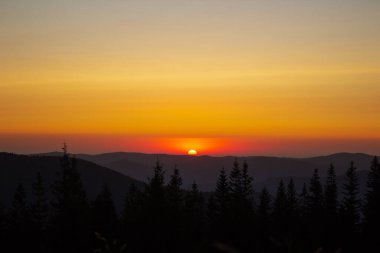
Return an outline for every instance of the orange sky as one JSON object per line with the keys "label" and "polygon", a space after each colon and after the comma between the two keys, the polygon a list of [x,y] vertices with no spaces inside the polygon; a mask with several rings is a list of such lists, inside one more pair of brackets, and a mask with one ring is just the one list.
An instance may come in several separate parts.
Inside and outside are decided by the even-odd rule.
{"label": "orange sky", "polygon": [[200,154],[270,154],[300,156],[342,151],[380,153],[380,36],[378,32],[380,3],[372,0],[360,1],[263,1],[196,0],[192,1],[115,1],[86,0],[80,1],[6,1],[0,1],[0,150],[18,152],[48,151],[59,148],[65,139],[75,152],[133,151],[157,153],[186,153],[188,149],[198,149]]}

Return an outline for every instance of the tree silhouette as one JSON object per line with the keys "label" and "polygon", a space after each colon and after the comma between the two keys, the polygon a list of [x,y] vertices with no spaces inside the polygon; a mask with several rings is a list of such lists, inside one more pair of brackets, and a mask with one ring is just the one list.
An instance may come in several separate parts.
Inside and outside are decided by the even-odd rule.
{"label": "tree silhouette", "polygon": [[47,201],[47,195],[46,197],[47,192],[44,186],[41,174],[37,172],[36,180],[34,184],[32,185],[34,200],[31,206],[31,214],[34,230],[33,234],[36,247],[35,250],[42,252],[46,251],[46,247],[45,242],[46,231],[48,224],[49,207]]}
{"label": "tree silhouette", "polygon": [[342,226],[343,232],[341,233],[345,236],[344,240],[349,240],[348,244],[349,244],[351,249],[354,247],[355,236],[358,231],[358,225],[360,217],[360,201],[358,196],[359,190],[359,180],[356,167],[352,161],[351,164],[345,175],[345,181],[343,185],[343,199],[341,209],[341,217],[343,224]]}
{"label": "tree silhouette", "polygon": [[325,224],[326,224],[324,229],[325,241],[328,247],[332,248],[337,246],[338,244],[336,236],[338,233],[338,212],[337,214],[338,208],[338,194],[336,180],[336,175],[334,166],[331,163],[328,169],[327,174],[324,191],[325,215]]}
{"label": "tree silhouette", "polygon": [[32,231],[32,227],[30,209],[27,203],[26,199],[26,192],[24,186],[20,183],[17,188],[13,198],[8,221],[7,238],[8,251],[21,252],[27,251],[29,247],[33,242],[34,238],[30,236]]}
{"label": "tree silhouette", "polygon": [[54,235],[52,242],[54,247],[60,252],[74,252],[83,250],[89,247],[90,241],[89,228],[90,230],[89,217],[89,206],[84,189],[83,189],[81,177],[76,167],[76,159],[68,155],[66,143],[63,148],[63,155],[61,158],[61,170],[58,176],[59,176],[52,186],[52,191],[54,198],[52,205],[54,212],[54,217],[52,217],[52,231]]}
{"label": "tree silhouette", "polygon": [[183,199],[183,192],[181,188],[182,184],[182,179],[180,175],[179,176],[179,171],[177,167],[175,167],[172,175],[171,176],[170,181],[167,188],[168,192],[168,200],[172,210],[177,211],[175,212],[180,211]]}
{"label": "tree silhouette", "polygon": [[242,196],[243,194],[242,179],[242,175],[240,167],[238,162],[236,158],[233,164],[233,167],[230,173],[230,178],[229,176],[230,183],[229,183],[232,201],[236,201],[237,202],[241,201]]}
{"label": "tree silhouette", "polygon": [[242,175],[242,190],[244,198],[248,201],[249,204],[252,204],[254,200],[253,199],[254,190],[253,189],[253,177],[249,175],[248,170],[248,165],[246,161],[245,160],[243,164]]}
{"label": "tree silhouette", "polygon": [[285,242],[284,242],[287,231],[287,211],[288,205],[287,200],[286,191],[283,180],[281,179],[278,186],[276,195],[274,200],[273,211],[273,216],[274,228],[273,232],[277,242],[278,246],[282,247]]}
{"label": "tree silhouette", "polygon": [[370,247],[377,243],[378,239],[377,238],[378,230],[380,226],[380,165],[377,158],[378,157],[374,157],[371,164],[370,171],[368,175],[367,188],[367,192],[365,198],[365,203],[363,212],[364,214],[364,222],[363,220],[364,226],[365,236],[368,240],[368,243]]}
{"label": "tree silhouette", "polygon": [[185,196],[185,214],[184,218],[186,231],[186,237],[188,242],[184,244],[190,246],[184,251],[189,252],[196,252],[200,250],[201,244],[203,238],[205,226],[204,225],[204,218],[203,195],[199,190],[197,184],[193,182],[191,189]]}
{"label": "tree silhouette", "polygon": [[211,222],[210,226],[211,234],[218,240],[226,240],[230,231],[230,226],[229,228],[230,222],[229,212],[230,196],[230,192],[226,172],[224,168],[220,171],[215,191],[209,201],[209,209],[208,216],[211,217],[210,222]]}
{"label": "tree silhouette", "polygon": [[315,169],[310,181],[309,189],[307,197],[306,216],[306,224],[308,227],[310,235],[310,240],[309,244],[311,248],[316,248],[321,246],[322,240],[320,236],[323,230],[323,223],[324,219],[323,214],[323,191],[319,176],[318,169]]}
{"label": "tree silhouette", "polygon": [[124,209],[121,220],[122,227],[123,239],[126,243],[127,251],[134,252],[138,251],[138,250],[144,242],[144,232],[145,227],[142,226],[146,214],[143,209],[143,195],[136,186],[133,181],[129,187],[128,194],[126,195]]}
{"label": "tree silhouette", "polygon": [[[243,163],[243,169],[240,168],[239,164],[237,159],[235,159],[232,169],[230,173],[228,186],[230,190],[229,197],[230,195],[228,206],[228,220],[229,232],[231,232],[230,238],[233,242],[235,246],[240,249],[247,248],[247,243],[251,243],[247,237],[251,233],[253,221],[252,198],[253,189],[252,184],[253,179],[248,173],[248,166],[246,162]],[[243,230],[246,233],[242,233]]]}
{"label": "tree silhouette", "polygon": [[144,208],[146,212],[146,216],[144,222],[146,242],[145,247],[146,245],[145,251],[156,252],[166,252],[168,249],[169,239],[167,235],[168,234],[168,230],[167,226],[169,217],[167,211],[166,191],[164,183],[164,176],[165,172],[158,159],[154,168],[152,177],[148,179],[148,182],[145,186],[145,193]]}
{"label": "tree silhouette", "polygon": [[115,239],[115,228],[117,227],[118,219],[115,208],[111,193],[108,188],[108,187],[105,183],[101,192],[92,203],[92,211],[91,209],[92,217],[92,221],[91,223],[94,231],[109,239]]}
{"label": "tree silhouette", "polygon": [[287,202],[287,211],[288,221],[289,219],[294,221],[298,211],[298,202],[297,193],[295,189],[295,186],[294,181],[291,177],[287,186],[286,196]]}
{"label": "tree silhouette", "polygon": [[173,173],[170,178],[167,188],[167,214],[170,218],[166,225],[168,229],[168,235],[171,239],[171,243],[168,244],[168,251],[172,252],[176,252],[181,251],[181,249],[185,239],[183,236],[184,235],[183,230],[185,229],[183,219],[184,219],[183,212],[183,192],[181,188],[182,184],[182,179],[180,175],[177,167],[175,166]]}

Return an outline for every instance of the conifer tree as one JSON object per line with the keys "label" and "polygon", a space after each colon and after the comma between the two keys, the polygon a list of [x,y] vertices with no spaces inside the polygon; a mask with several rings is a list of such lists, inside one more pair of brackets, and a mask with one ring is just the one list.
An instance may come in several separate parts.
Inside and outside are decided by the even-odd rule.
{"label": "conifer tree", "polygon": [[175,209],[176,213],[180,211],[183,199],[183,193],[181,188],[182,184],[182,179],[179,173],[179,171],[176,166],[171,177],[167,188],[168,192],[168,197],[169,205],[170,203],[172,209]]}
{"label": "conifer tree", "polygon": [[245,160],[243,164],[242,175],[242,191],[245,201],[247,205],[247,208],[252,209],[253,207],[254,200],[253,197],[254,192],[253,187],[253,177],[249,175],[248,169],[248,165],[246,161]]}
{"label": "conifer tree", "polygon": [[310,184],[308,194],[308,208],[310,212],[311,218],[316,219],[315,221],[320,221],[321,216],[322,212],[323,196],[323,191],[322,186],[320,182],[320,178],[317,169],[315,169],[312,177],[310,181]]}
{"label": "conifer tree", "polygon": [[349,235],[353,235],[357,230],[357,226],[359,222],[360,216],[360,201],[358,196],[359,192],[359,179],[356,168],[352,161],[351,164],[345,175],[345,181],[343,187],[343,192],[342,211],[342,215],[346,233],[349,233]]}
{"label": "conifer tree", "polygon": [[224,167],[220,172],[217,183],[215,191],[212,197],[209,202],[209,209],[210,207],[209,217],[211,217],[211,232],[216,240],[224,240],[229,237],[229,233],[231,233],[231,229],[230,207],[231,200],[230,193],[227,176]]}
{"label": "conifer tree", "polygon": [[117,226],[117,220],[118,220],[111,192],[109,191],[108,187],[105,183],[101,192],[92,203],[92,224],[93,230],[108,239],[114,239],[115,235],[115,229]]}
{"label": "conifer tree", "polygon": [[371,164],[370,171],[368,175],[367,186],[367,190],[365,198],[365,203],[363,212],[364,216],[364,227],[366,236],[370,241],[375,242],[376,235],[378,230],[380,226],[380,170],[380,164],[377,158],[378,157],[374,157]]}
{"label": "conifer tree", "polygon": [[240,201],[243,196],[242,178],[242,173],[237,159],[236,158],[233,164],[233,167],[230,173],[230,178],[229,176],[230,181],[229,186],[230,186],[231,196],[233,199],[233,201]]}
{"label": "conifer tree", "polygon": [[197,184],[193,181],[190,191],[186,193],[185,202],[185,217],[184,215],[185,222],[185,226],[186,230],[185,236],[187,243],[183,244],[189,246],[188,249],[182,249],[182,251],[191,252],[195,252],[199,251],[204,233],[205,228],[204,223],[203,195],[199,190]]}
{"label": "conifer tree", "polygon": [[310,182],[307,200],[306,214],[305,219],[306,217],[306,227],[310,236],[310,240],[308,243],[311,248],[319,247],[322,243],[321,235],[323,231],[323,223],[324,219],[323,210],[323,189],[320,180],[318,169],[315,169],[313,174],[310,180]]}
{"label": "conifer tree", "polygon": [[28,206],[25,188],[22,184],[19,184],[17,188],[13,198],[9,216],[8,221],[7,237],[8,251],[19,252],[23,252],[27,250],[33,242],[33,238],[31,235],[32,231],[32,227],[30,211],[30,207]]}
{"label": "conifer tree", "polygon": [[267,227],[267,226],[269,222],[271,210],[271,197],[269,193],[265,187],[264,187],[261,192],[259,196],[258,214],[258,218],[263,227]]}
{"label": "conifer tree", "polygon": [[42,252],[46,251],[46,231],[48,223],[49,208],[48,206],[46,192],[41,175],[38,171],[35,182],[32,186],[33,194],[34,199],[31,205],[31,216],[33,224],[33,235],[31,235],[34,239],[34,245],[30,247],[35,251]]}
{"label": "conifer tree", "polygon": [[330,166],[328,170],[327,175],[324,194],[325,196],[325,208],[328,221],[329,225],[334,225],[330,222],[332,222],[336,219],[338,202],[337,199],[338,194],[337,191],[336,177],[335,170],[333,164],[330,164]]}
{"label": "conifer tree", "polygon": [[81,177],[77,169],[77,162],[75,157],[71,158],[68,153],[66,144],[64,144],[63,151],[63,155],[61,158],[61,169],[57,179],[52,186],[52,191],[54,199],[52,203],[54,217],[52,217],[52,235],[54,236],[51,241],[54,247],[60,252],[68,252],[78,250],[83,250],[89,248],[90,240],[89,207],[85,192],[83,188]]}
{"label": "conifer tree", "polygon": [[286,230],[287,209],[287,199],[286,192],[283,180],[281,179],[278,186],[276,195],[274,200],[273,211],[273,219],[275,227],[275,231],[274,231],[277,236],[283,236]]}
{"label": "conifer tree", "polygon": [[31,212],[33,221],[39,231],[42,231],[46,229],[47,223],[48,214],[49,209],[47,201],[47,197],[46,195],[47,193],[44,186],[41,174],[38,171],[36,178],[36,180],[32,187],[33,191],[34,201],[31,206]]}
{"label": "conifer tree", "polygon": [[26,192],[24,186],[21,184],[19,184],[13,197],[9,220],[10,221],[13,228],[20,228],[25,224],[30,222],[30,209],[27,203],[26,198]]}
{"label": "conifer tree", "polygon": [[304,183],[302,189],[302,190],[299,196],[299,204],[301,216],[306,216],[307,212],[307,208],[308,204],[309,196],[307,188],[306,183]]}
{"label": "conifer tree", "polygon": [[169,229],[167,225],[170,218],[168,213],[166,193],[166,189],[164,183],[164,176],[165,172],[163,168],[158,159],[157,159],[155,167],[154,166],[153,176],[149,178],[145,188],[144,201],[144,210],[146,211],[146,215],[144,221],[144,228],[146,232],[145,238],[146,240],[144,251],[155,252],[164,252],[168,251]]}
{"label": "conifer tree", "polygon": [[228,184],[226,172],[224,168],[220,171],[220,173],[218,179],[216,188],[214,196],[216,215],[220,219],[225,221],[227,218],[228,206],[230,202],[230,195],[229,186]]}
{"label": "conifer tree", "polygon": [[287,206],[288,216],[290,219],[295,217],[298,209],[298,203],[297,194],[295,188],[294,180],[291,178],[287,186],[286,196],[287,200]]}
{"label": "conifer tree", "polygon": [[329,168],[328,168],[324,191],[324,197],[325,225],[323,234],[325,238],[326,246],[331,248],[338,247],[339,241],[336,235],[339,234],[338,210],[338,199],[337,201],[338,196],[336,178],[335,170],[333,164],[330,164]]}
{"label": "conifer tree", "polygon": [[127,251],[135,252],[139,250],[144,243],[144,229],[147,228],[142,226],[147,215],[144,209],[147,205],[143,205],[144,198],[143,194],[136,186],[134,182],[132,182],[129,187],[128,192],[125,199],[124,205],[124,209],[122,215],[122,221],[121,219],[122,226],[123,238],[126,243]]}

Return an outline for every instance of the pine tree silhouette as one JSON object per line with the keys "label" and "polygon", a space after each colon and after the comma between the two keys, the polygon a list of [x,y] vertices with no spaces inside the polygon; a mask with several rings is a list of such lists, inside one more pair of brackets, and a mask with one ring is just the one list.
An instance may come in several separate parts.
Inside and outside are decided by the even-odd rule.
{"label": "pine tree silhouette", "polygon": [[209,202],[209,209],[210,207],[209,218],[211,215],[211,230],[212,236],[216,238],[216,240],[225,240],[229,237],[230,227],[230,218],[229,207],[231,198],[230,193],[230,188],[228,184],[228,181],[225,169],[223,168],[220,172],[217,183],[215,191],[212,197]]}
{"label": "pine tree silhouette", "polygon": [[164,176],[165,172],[163,168],[158,159],[157,160],[152,177],[148,179],[148,182],[145,186],[145,195],[144,207],[146,211],[146,215],[144,223],[145,231],[146,232],[145,237],[146,242],[145,246],[144,251],[155,252],[168,252],[169,237],[167,236],[169,232],[167,226],[169,217],[167,212],[167,208],[166,189],[164,183]]}
{"label": "pine tree silhouette", "polygon": [[354,249],[354,243],[356,235],[358,231],[358,225],[360,217],[360,201],[358,196],[359,192],[359,180],[356,167],[352,161],[351,164],[345,175],[345,181],[343,185],[343,197],[341,209],[342,229],[342,233],[345,237],[344,240],[348,240],[350,250]]}
{"label": "pine tree silhouette", "polygon": [[337,239],[337,234],[339,234],[338,209],[338,193],[337,188],[335,168],[331,163],[328,169],[324,190],[324,196],[325,222],[324,233],[325,240],[327,247],[332,248],[337,248],[339,244],[339,239]]}
{"label": "pine tree silhouette", "polygon": [[365,199],[365,203],[363,212],[364,214],[364,222],[363,220],[364,225],[365,237],[369,240],[367,240],[370,247],[378,242],[377,236],[380,225],[380,165],[378,159],[374,157],[371,164],[370,171],[368,175],[367,188]]}
{"label": "pine tree silhouette", "polygon": [[111,193],[108,188],[108,187],[105,183],[101,192],[92,203],[91,214],[92,212],[92,221],[91,223],[94,231],[100,234],[108,239],[115,239],[116,234],[115,228],[117,227],[118,219],[115,208]]}
{"label": "pine tree silhouette", "polygon": [[323,210],[323,191],[319,176],[318,169],[315,169],[310,181],[309,189],[307,197],[306,216],[306,224],[308,227],[310,236],[310,240],[309,244],[311,248],[316,249],[322,246],[322,241],[321,236],[323,229],[323,223],[324,219]]}
{"label": "pine tree silhouette", "polygon": [[200,250],[203,237],[205,233],[205,228],[204,221],[205,223],[204,210],[204,201],[203,194],[199,190],[197,184],[193,181],[190,192],[189,190],[185,197],[185,214],[183,218],[185,226],[185,241],[184,245],[188,245],[185,250],[183,246],[181,251],[190,252],[196,252]]}
{"label": "pine tree silhouette", "polygon": [[145,215],[148,213],[142,209],[145,209],[143,204],[144,198],[143,193],[136,187],[135,183],[132,182],[129,187],[128,194],[126,195],[124,209],[121,219],[122,229],[123,241],[126,242],[126,247],[128,252],[136,252],[143,247],[140,245],[144,245],[144,237],[145,227],[143,227]]}
{"label": "pine tree silhouette", "polygon": [[167,186],[167,206],[168,204],[167,215],[171,218],[169,218],[167,223],[168,231],[168,235],[171,239],[171,243],[168,244],[168,251],[173,252],[179,252],[182,248],[185,240],[183,231],[185,230],[184,223],[184,218],[183,190],[181,189],[182,183],[182,179],[180,175],[177,167],[175,166],[173,173]]}
{"label": "pine tree silhouette", "polygon": [[61,170],[58,176],[59,176],[52,186],[52,191],[54,198],[52,204],[54,215],[52,218],[52,226],[53,240],[51,240],[54,248],[59,252],[76,252],[89,248],[90,241],[89,206],[84,189],[83,189],[81,177],[76,167],[77,163],[75,158],[71,158],[68,153],[66,144],[64,144],[63,151],[63,155],[61,158]]}
{"label": "pine tree silhouette", "polygon": [[273,211],[273,216],[274,228],[273,232],[276,239],[276,243],[277,243],[279,247],[284,247],[285,242],[285,238],[287,231],[287,207],[288,209],[287,203],[287,199],[286,192],[283,180],[281,179],[278,186],[276,195],[274,200]]}
{"label": "pine tree silhouette", "polygon": [[28,206],[25,188],[22,184],[19,184],[17,188],[13,198],[8,221],[7,238],[8,252],[22,252],[26,251],[33,242],[34,238],[30,236],[32,231],[32,224],[30,211],[30,207]]}
{"label": "pine tree silhouette", "polygon": [[44,186],[41,174],[38,171],[35,183],[32,185],[33,191],[34,200],[31,206],[31,214],[33,225],[33,230],[34,230],[33,234],[35,246],[34,250],[41,252],[46,252],[46,247],[45,243],[46,239],[46,230],[48,225],[49,207],[47,201],[47,192]]}

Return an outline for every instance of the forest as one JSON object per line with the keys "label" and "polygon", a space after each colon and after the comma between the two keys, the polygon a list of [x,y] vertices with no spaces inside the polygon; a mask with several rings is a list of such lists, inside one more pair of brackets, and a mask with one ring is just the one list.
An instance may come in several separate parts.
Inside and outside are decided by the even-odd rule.
{"label": "forest", "polygon": [[[300,192],[295,191],[294,180],[280,181],[276,194],[272,195],[264,188],[259,192],[254,192],[254,178],[248,174],[248,163],[233,162],[230,174],[222,168],[219,175],[215,180],[216,187],[213,192],[200,192],[195,181],[190,190],[183,190],[180,169],[176,168],[169,176],[169,180],[165,181],[166,172],[158,159],[153,167],[153,173],[142,188],[133,184],[128,188],[122,213],[116,211],[111,193],[106,184],[95,200],[89,200],[83,187],[81,177],[76,168],[76,157],[70,156],[65,148],[60,161],[61,168],[53,185],[46,185],[41,174],[37,174],[31,193],[27,192],[22,184],[18,185],[10,207],[5,207],[0,201],[0,241],[3,252],[125,252],[129,253],[140,252],[225,252],[229,253],[262,252],[360,252],[379,247],[378,230],[380,226],[380,165],[376,156],[371,163],[367,181],[367,191],[364,198],[359,197],[359,184],[357,170],[353,162],[347,161],[347,169],[343,186],[338,188],[333,163],[322,181],[317,168]],[[27,197],[27,193],[32,195],[32,202]]]}

